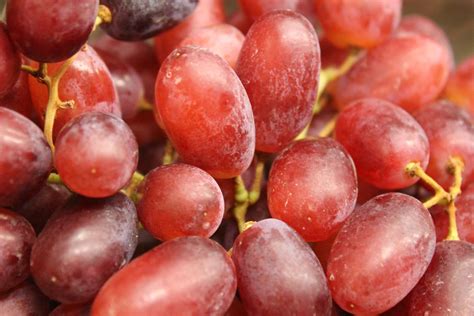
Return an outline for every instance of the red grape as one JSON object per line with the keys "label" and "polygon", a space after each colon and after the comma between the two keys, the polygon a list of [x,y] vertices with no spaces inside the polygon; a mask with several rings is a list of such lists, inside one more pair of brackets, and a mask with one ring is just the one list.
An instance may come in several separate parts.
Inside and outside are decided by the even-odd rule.
{"label": "red grape", "polygon": [[44,180],[46,180],[52,168],[52,157],[50,149],[40,129],[32,122],[20,114],[16,112],[0,106],[0,146],[1,150],[0,159],[0,206],[14,206],[28,198],[40,188]]}
{"label": "red grape", "polygon": [[442,45],[427,38],[415,34],[405,33],[396,35],[368,52],[343,76],[338,80],[334,87],[335,104],[341,109],[351,102],[361,98],[372,97],[383,99],[400,106],[409,112],[413,112],[436,99],[446,84],[450,69],[450,62],[448,54]]}
{"label": "red grape", "polygon": [[198,29],[191,32],[179,45],[179,47],[190,46],[197,46],[208,49],[214,53],[220,56],[227,61],[232,68],[235,68],[245,37],[238,29],[228,24],[218,24]]}
{"label": "red grape", "polygon": [[237,64],[236,71],[248,94],[254,112],[257,137],[256,149],[260,151],[269,152],[276,152],[284,148],[310,122],[312,115],[312,108],[316,97],[320,66],[320,53],[317,35],[312,25],[300,14],[289,11],[274,11],[263,16],[253,24],[247,35]]}
{"label": "red grape", "polygon": [[446,97],[458,105],[467,108],[474,116],[474,56],[472,56],[459,65],[448,81],[445,92]]}
{"label": "red grape", "polygon": [[332,295],[337,304],[347,311],[356,314],[379,314],[391,308],[403,299],[422,277],[430,262],[435,249],[435,230],[429,213],[419,201],[407,195],[396,193],[388,193],[374,198],[358,208],[343,226],[339,232],[332,247],[328,261],[327,274]]}
{"label": "red grape", "polygon": [[29,261],[31,249],[36,238],[35,233],[30,223],[23,217],[13,212],[6,209],[0,208],[0,293],[11,289],[25,280],[29,274]]}
{"label": "red grape", "polygon": [[227,19],[227,23],[231,25],[232,25],[238,29],[244,34],[246,34],[250,28],[253,22],[253,21],[244,14],[241,10],[237,10]]}
{"label": "red grape", "polygon": [[[88,46],[80,50],[75,59],[61,79],[59,85],[59,96],[62,101],[74,100],[74,104],[73,108],[59,109],[56,116],[54,127],[54,135],[56,136],[65,124],[75,117],[85,112],[98,111],[120,115],[120,107],[118,97],[110,73],[105,64],[92,47]],[[48,91],[46,86],[38,82],[36,78],[30,76],[29,81],[30,90],[33,103],[38,114],[43,120],[48,100]],[[53,74],[59,69],[62,63],[48,65],[48,73]]]}
{"label": "red grape", "polygon": [[97,316],[113,314],[117,316],[124,315],[140,316],[145,315],[222,315],[230,307],[236,291],[237,283],[234,266],[230,258],[225,251],[215,242],[202,237],[183,237],[168,241],[139,257],[113,276],[102,288],[95,299],[92,309],[92,315]]}
{"label": "red grape", "polygon": [[165,151],[166,143],[162,142],[156,142],[158,143],[151,144],[144,147],[140,147],[139,152],[139,159],[138,163],[137,170],[143,174],[147,174],[152,170],[162,165],[163,165],[163,160],[165,155]]}
{"label": "red grape", "polygon": [[62,61],[74,55],[86,42],[93,28],[98,11],[99,0],[86,0],[80,1],[58,0],[44,0],[40,1],[32,0],[8,0],[6,7],[6,18],[9,31],[14,42],[25,56],[36,61],[49,63]]}
{"label": "red grape", "polygon": [[246,16],[253,20],[257,19],[266,13],[275,10],[289,10],[298,12],[305,15],[305,16],[309,17],[314,14],[312,14],[313,9],[310,0],[239,0],[239,4]]}
{"label": "red grape", "polygon": [[474,245],[470,243],[459,241],[444,241],[437,244],[435,253],[428,269],[423,277],[411,293],[409,299],[409,315],[472,315],[474,312],[474,284],[472,280],[474,273]]}
{"label": "red grape", "polygon": [[256,223],[239,235],[234,244],[232,252],[232,258],[235,264],[237,272],[239,292],[246,311],[252,315],[331,315],[331,299],[322,267],[312,250],[298,234],[286,224],[276,219],[267,219]]}
{"label": "red grape", "polygon": [[417,113],[415,117],[427,134],[430,144],[430,160],[426,172],[447,190],[452,185],[454,178],[447,170],[449,166],[449,158],[452,156],[459,156],[464,162],[463,183],[463,187],[467,186],[471,181],[474,181],[474,125],[472,116],[467,112],[446,101],[441,101],[424,108]]}
{"label": "red grape", "polygon": [[49,315],[50,316],[89,316],[90,312],[91,306],[87,304],[85,305],[81,304],[77,305],[68,305],[62,304],[53,310]]}
{"label": "red grape", "polygon": [[33,119],[34,109],[28,84],[28,74],[25,72],[21,72],[16,82],[10,90],[4,96],[0,97],[0,106],[8,108],[13,110],[31,119]]}
{"label": "red grape", "polygon": [[321,24],[328,39],[336,46],[341,47],[355,46],[365,48],[371,48],[378,45],[391,35],[399,23],[401,15],[402,4],[402,0],[360,0],[356,1],[350,0],[313,0],[316,8],[317,17]]}
{"label": "red grape", "polygon": [[8,93],[15,83],[20,73],[20,69],[21,63],[20,54],[16,50],[13,44],[10,39],[9,35],[7,31],[4,23],[0,21],[0,97]]}
{"label": "red grape", "polygon": [[132,132],[122,120],[112,115],[98,112],[89,112],[76,117],[63,128],[57,138],[54,162],[62,181],[74,192],[90,197],[107,197],[117,192],[128,183],[136,169],[138,161],[138,146]]}
{"label": "red grape", "polygon": [[399,189],[407,187],[415,183],[418,179],[407,174],[405,168],[411,162],[419,162],[424,170],[428,164],[430,144],[424,131],[414,118],[402,109],[389,102],[377,99],[361,99],[350,104],[341,112],[337,120],[335,131],[336,138],[348,151],[354,160],[359,177],[368,183],[382,189]]}
{"label": "red grape", "polygon": [[325,37],[321,37],[319,42],[320,46],[321,54],[321,64],[323,69],[331,67],[337,68],[342,65],[349,55],[351,51],[347,48],[340,48],[334,45]]}
{"label": "red grape", "polygon": [[155,39],[156,54],[160,62],[163,62],[170,53],[178,46],[180,42],[194,30],[200,28],[222,23],[225,21],[225,14],[222,0],[199,0],[198,4],[193,13],[176,26],[158,35]]}
{"label": "red grape", "polygon": [[296,230],[306,241],[318,241],[330,238],[341,226],[344,220],[350,215],[354,208],[357,196],[357,185],[355,168],[351,158],[341,145],[329,137],[316,140],[309,140],[297,142],[289,146],[275,159],[270,172],[267,191],[270,211],[273,217],[283,220]]}
{"label": "red grape", "polygon": [[164,131],[158,126],[152,111],[143,110],[145,111],[140,111],[132,118],[126,120],[127,125],[129,126],[136,138],[137,142],[140,146],[145,146],[160,142],[164,142],[166,139],[166,135]]}
{"label": "red grape", "polygon": [[9,292],[0,294],[0,314],[3,316],[21,316],[25,315],[32,316],[47,316],[49,308],[49,301],[47,297],[43,295],[33,283],[29,281],[26,281]]}
{"label": "red grape", "polygon": [[184,162],[201,168],[216,178],[231,178],[239,175],[248,168],[252,161],[255,145],[255,130],[251,106],[244,88],[238,78],[227,63],[220,57],[206,50],[195,47],[184,47],[176,50],[164,62],[157,77],[156,90],[156,101],[155,108],[164,125],[165,130],[178,153]]}
{"label": "red grape", "polygon": [[138,215],[141,223],[153,236],[161,240],[168,240],[178,237],[194,235],[198,236],[209,237],[216,231],[223,218],[224,204],[222,193],[217,183],[210,175],[198,168],[184,164],[174,164],[156,168],[147,175],[143,185],[142,196],[138,208]]}
{"label": "red grape", "polygon": [[134,204],[124,195],[119,194],[107,199],[89,199],[81,197],[76,197],[70,200],[62,209],[55,213],[39,236],[33,247],[31,255],[31,271],[36,283],[44,293],[51,298],[64,303],[85,303],[91,300],[106,280],[121,268],[131,259],[137,243],[137,218]]}

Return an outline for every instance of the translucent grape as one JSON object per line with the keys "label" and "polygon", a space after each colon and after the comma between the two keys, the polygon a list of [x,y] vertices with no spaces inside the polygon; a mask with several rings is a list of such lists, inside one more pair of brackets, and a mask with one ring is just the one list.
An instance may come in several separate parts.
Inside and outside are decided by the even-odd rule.
{"label": "translucent grape", "polygon": [[181,315],[185,314],[202,315],[222,315],[230,307],[235,295],[237,284],[237,279],[232,261],[223,248],[213,241],[202,237],[183,237],[168,241],[139,257],[113,276],[102,288],[93,303],[92,314],[97,316],[109,315],[112,310],[116,316],[168,315]]}
{"label": "translucent grape", "polygon": [[76,197],[72,199],[59,211],[55,213],[39,236],[33,247],[31,258],[31,272],[36,283],[44,293],[53,299],[63,303],[86,303],[92,299],[106,280],[126,264],[132,256],[137,243],[137,224],[136,211],[133,203],[125,195],[119,194],[107,199],[89,199],[81,197]]}
{"label": "translucent grape", "polygon": [[459,65],[456,70],[451,76],[448,82],[446,87],[445,92],[446,97],[458,105],[464,107],[471,112],[472,115],[474,115],[474,56],[472,56]]}
{"label": "translucent grape", "polygon": [[430,146],[427,136],[415,119],[402,109],[389,102],[378,99],[361,99],[350,104],[341,112],[337,120],[335,130],[336,138],[348,151],[354,160],[359,177],[368,183],[382,189],[399,189],[407,187],[415,183],[418,179],[407,174],[405,168],[411,162],[419,162],[424,170],[428,164]]}
{"label": "translucent grape", "polygon": [[334,140],[329,138],[301,141],[291,145],[280,154],[274,161],[270,172],[267,191],[269,207],[272,217],[280,219],[287,223],[293,228],[307,241],[318,241],[327,239],[339,229],[346,218],[350,215],[354,208],[357,196],[357,185],[355,168],[351,158],[341,145]]}
{"label": "translucent grape", "polygon": [[331,315],[331,299],[322,267],[312,250],[298,234],[286,224],[276,219],[266,219],[255,224],[239,235],[234,244],[232,252],[232,257],[237,270],[239,293],[246,311],[251,315]]}
{"label": "translucent grape", "polygon": [[435,230],[429,213],[419,201],[407,195],[396,193],[388,193],[374,198],[357,209],[340,230],[331,249],[328,261],[327,274],[332,295],[336,303],[345,310],[354,314],[379,314],[391,308],[403,299],[422,277],[428,267],[435,249]]}
{"label": "translucent grape", "polygon": [[33,315],[36,316],[47,316],[49,312],[49,299],[40,292],[33,282],[25,281],[25,282],[8,292],[0,294],[0,315],[5,316]]}
{"label": "translucent grape", "polygon": [[320,66],[320,53],[317,35],[312,25],[302,15],[289,11],[274,11],[267,14],[253,24],[247,35],[237,64],[236,71],[244,86],[249,96],[254,113],[257,138],[256,148],[260,151],[269,152],[276,152],[282,149],[291,142],[298,133],[310,122],[312,110],[316,97]]}
{"label": "translucent grape", "polygon": [[21,63],[20,54],[16,50],[12,42],[11,41],[5,25],[3,22],[0,22],[0,97],[8,93],[15,83],[20,73],[20,67]]}
{"label": "translucent grape", "polygon": [[239,175],[248,168],[252,160],[255,147],[255,130],[251,106],[246,92],[238,78],[227,63],[220,57],[206,50],[195,47],[185,47],[175,50],[162,65],[157,78],[156,89],[156,100],[155,109],[163,122],[166,132],[182,160],[187,163],[199,167],[217,178],[230,178]]}

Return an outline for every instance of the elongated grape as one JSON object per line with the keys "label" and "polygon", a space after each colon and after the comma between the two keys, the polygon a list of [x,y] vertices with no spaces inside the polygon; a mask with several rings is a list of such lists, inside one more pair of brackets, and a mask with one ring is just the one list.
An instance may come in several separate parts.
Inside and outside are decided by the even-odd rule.
{"label": "elongated grape", "polygon": [[447,190],[453,184],[454,176],[448,171],[449,163],[449,158],[456,156],[461,158],[464,162],[463,181],[463,187],[467,186],[471,181],[474,181],[474,121],[469,113],[449,102],[441,101],[426,107],[415,114],[415,117],[425,131],[430,143],[430,160],[426,172]]}
{"label": "elongated grape", "polygon": [[19,204],[32,195],[39,189],[48,176],[52,168],[52,155],[49,147],[40,129],[32,122],[20,114],[16,112],[0,106],[0,146],[1,150],[0,159],[0,206],[11,206]]}
{"label": "elongated grape", "polygon": [[[120,116],[120,107],[117,93],[115,89],[111,75],[106,65],[92,47],[88,46],[81,49],[61,79],[59,85],[59,98],[63,101],[68,101],[72,100],[74,104],[73,108],[58,109],[54,126],[54,136],[56,136],[65,124],[75,117],[86,112],[98,111],[106,113],[110,113]],[[48,102],[48,91],[46,86],[38,82],[36,78],[30,76],[29,80],[29,84],[32,100],[38,114],[43,120]],[[52,74],[56,73],[62,64],[62,63],[48,65],[48,72]]]}
{"label": "elongated grape", "polygon": [[348,151],[354,160],[359,177],[370,184],[382,189],[399,189],[407,187],[415,183],[418,179],[407,174],[405,168],[411,162],[419,162],[424,170],[428,164],[430,147],[427,136],[415,119],[402,109],[389,102],[378,99],[361,99],[350,104],[341,112],[337,120],[335,130],[336,138]]}
{"label": "elongated grape", "polygon": [[378,45],[388,38],[396,28],[400,21],[402,5],[402,0],[360,0],[356,1],[348,0],[313,0],[316,10],[317,17],[321,24],[328,39],[335,45],[341,47],[355,46],[365,48],[371,48]]}
{"label": "elongated grape", "polygon": [[348,312],[356,314],[378,314],[388,310],[402,300],[419,281],[428,267],[435,249],[435,230],[429,213],[419,201],[407,195],[396,193],[388,193],[374,198],[357,209],[340,230],[331,249],[326,273],[333,298],[338,305]]}
{"label": "elongated grape", "polygon": [[9,92],[17,80],[20,73],[20,69],[21,61],[19,53],[16,50],[10,38],[5,25],[3,22],[0,22],[0,96],[2,96]]}
{"label": "elongated grape", "polygon": [[339,229],[344,221],[353,211],[357,197],[357,185],[355,168],[351,158],[341,145],[334,140],[329,138],[312,140],[296,142],[283,151],[274,161],[270,173],[267,192],[269,209],[273,217],[284,221],[297,231],[307,241],[318,241],[327,239]]}
{"label": "elongated grape", "polygon": [[109,8],[112,14],[112,19],[110,23],[104,23],[100,25],[109,35],[117,39],[131,41],[142,40],[150,38],[165,30],[170,28],[177,24],[195,10],[198,0],[136,0],[132,1],[126,0],[100,0],[101,3]]}
{"label": "elongated grape", "polygon": [[156,99],[155,108],[164,125],[166,132],[182,160],[187,163],[201,168],[216,178],[231,178],[239,175],[248,168],[252,161],[255,145],[255,129],[251,106],[246,92],[238,78],[227,63],[220,57],[206,50],[195,47],[178,48],[162,65],[156,81]]}
{"label": "elongated grape", "polygon": [[423,277],[411,293],[409,299],[409,316],[427,315],[471,315],[474,311],[474,284],[472,281],[474,274],[474,245],[463,241],[444,241],[437,244],[435,253],[428,269]]}
{"label": "elongated grape", "polygon": [[312,6],[310,0],[244,0],[239,0],[239,4],[246,16],[253,20],[257,19],[264,14],[274,10],[289,10],[298,12],[308,17],[312,16]]}
{"label": "elongated grape", "polygon": [[66,186],[75,192],[88,197],[106,197],[115,194],[129,182],[136,168],[138,161],[138,146],[132,132],[122,120],[112,115],[98,112],[90,112],[77,117],[64,127],[57,139],[54,160],[56,168]]}
{"label": "elongated grape", "polygon": [[463,107],[470,111],[473,116],[474,114],[474,56],[472,56],[459,65],[448,81],[445,91],[445,95],[448,99],[452,101],[458,105]]}
{"label": "elongated grape", "polygon": [[139,203],[138,210],[139,219],[142,224],[152,235],[161,240],[167,240],[184,236],[198,236],[209,237],[216,231],[222,220],[224,211],[224,200],[218,185],[210,175],[198,168],[184,164],[174,164],[156,168],[148,174],[143,185],[142,197]]}
{"label": "elongated grape", "polygon": [[8,292],[0,294],[0,315],[5,316],[34,315],[35,316],[47,316],[49,311],[49,299],[41,293],[39,289],[35,286],[33,282],[26,281]]}
{"label": "elongated grape", "polygon": [[351,102],[361,98],[374,97],[389,101],[403,108],[411,113],[436,99],[442,91],[447,81],[451,66],[449,56],[442,45],[425,37],[411,33],[400,33],[367,52],[347,73],[338,80],[334,88],[335,104],[341,109]]}
{"label": "elongated grape", "polygon": [[31,249],[35,240],[35,233],[30,223],[23,217],[13,212],[6,209],[0,208],[0,293],[7,291],[18,285],[28,277],[29,273],[29,261]]}
{"label": "elongated grape", "polygon": [[140,316],[145,315],[181,315],[185,314],[202,315],[222,315],[230,306],[236,293],[237,279],[232,261],[223,248],[213,241],[202,237],[182,237],[164,243],[139,257],[113,276],[102,288],[93,303],[92,316],[110,315],[112,310],[115,316],[128,315]]}
{"label": "elongated grape", "polygon": [[8,108],[17,112],[33,120],[37,118],[33,116],[34,112],[34,109],[28,84],[28,74],[25,72],[21,72],[16,82],[9,90],[6,94],[0,97],[0,106]]}
{"label": "elongated grape", "polygon": [[331,299],[322,267],[312,250],[298,234],[286,224],[276,219],[266,219],[255,224],[239,235],[234,244],[232,252],[232,258],[236,266],[238,281],[239,293],[246,311],[251,315],[331,315]]}
{"label": "elongated grape", "polygon": [[33,60],[40,62],[58,62],[67,59],[76,53],[86,42],[93,28],[98,11],[99,0],[86,0],[77,2],[66,0],[45,0],[41,1],[31,0],[8,0],[6,8],[6,18],[9,31],[14,42],[25,56]]}
{"label": "elongated grape", "polygon": [[163,62],[167,57],[189,33],[196,29],[222,23],[225,21],[225,14],[222,0],[199,0],[199,2],[193,13],[176,26],[158,35],[155,39],[156,54],[160,62]]}
{"label": "elongated grape", "polygon": [[72,199],[59,211],[55,213],[39,236],[33,247],[31,258],[31,271],[36,284],[40,287],[41,291],[51,298],[63,303],[86,303],[92,299],[106,280],[127,263],[133,255],[137,242],[137,220],[135,206],[126,196],[119,194],[107,199],[89,199],[81,197],[76,197]]}
{"label": "elongated grape", "polygon": [[274,11],[265,15],[253,24],[247,35],[237,64],[236,71],[248,94],[254,111],[257,138],[256,149],[265,152],[276,152],[282,149],[291,142],[294,138],[311,120],[312,107],[316,98],[320,67],[320,53],[317,35],[312,25],[302,15],[289,11]]}
{"label": "elongated grape", "polygon": [[204,28],[200,28],[193,31],[180,43],[179,47],[188,46],[198,46],[204,48],[206,48],[220,56],[229,63],[232,68],[235,68],[245,37],[238,29],[228,24],[218,24],[210,26]]}

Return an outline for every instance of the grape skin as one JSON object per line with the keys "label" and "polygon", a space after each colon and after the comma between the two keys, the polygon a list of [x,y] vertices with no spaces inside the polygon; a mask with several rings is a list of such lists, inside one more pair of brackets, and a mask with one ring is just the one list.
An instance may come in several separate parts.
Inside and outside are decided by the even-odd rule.
{"label": "grape skin", "polygon": [[132,315],[136,316],[161,315],[222,315],[230,306],[235,296],[237,285],[237,279],[232,261],[223,248],[213,241],[202,237],[180,237],[166,242],[137,258],[107,281],[95,299],[92,308],[92,315],[97,316],[106,315],[125,316]]}
{"label": "grape skin", "polygon": [[358,314],[379,314],[393,307],[405,297],[421,278],[427,269],[433,255],[435,248],[436,239],[434,226],[429,213],[419,200],[400,193],[388,193],[376,197],[358,208],[345,223],[339,232],[331,249],[326,273],[333,298],[338,305],[348,312]]}
{"label": "grape skin", "polygon": [[3,316],[17,316],[24,315],[43,316],[47,316],[49,312],[49,299],[35,286],[33,282],[26,281],[15,288],[8,292],[0,294],[0,314]]}
{"label": "grape skin", "polygon": [[126,196],[119,194],[106,199],[89,199],[82,197],[74,197],[60,210],[54,214],[38,237],[33,247],[30,265],[35,282],[46,295],[57,301],[70,304],[85,303],[92,300],[105,281],[122,267],[130,260],[137,245],[137,220],[135,206]]}
{"label": "grape skin", "polygon": [[36,122],[38,118],[35,116],[34,109],[28,84],[28,77],[29,75],[25,72],[21,72],[18,78],[13,86],[9,90],[6,94],[0,97],[0,106],[8,108],[15,111]]}
{"label": "grape skin", "polygon": [[238,0],[239,4],[243,11],[246,16],[252,20],[256,20],[264,14],[274,10],[289,10],[297,12],[303,14],[308,18],[313,15],[312,9],[311,0]]}
{"label": "grape skin", "polygon": [[21,63],[20,54],[16,50],[10,38],[4,23],[0,21],[0,97],[1,97],[8,93],[15,83],[20,74],[20,67]]}
{"label": "grape skin", "polygon": [[447,84],[445,91],[445,96],[452,101],[458,105],[465,108],[470,111],[471,115],[474,115],[474,55],[464,61],[458,66],[456,70],[451,76]]}

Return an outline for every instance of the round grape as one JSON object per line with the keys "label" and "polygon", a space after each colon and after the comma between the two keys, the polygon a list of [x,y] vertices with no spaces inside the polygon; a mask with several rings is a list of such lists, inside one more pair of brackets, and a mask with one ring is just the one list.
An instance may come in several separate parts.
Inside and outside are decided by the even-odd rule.
{"label": "round grape", "polygon": [[16,50],[12,42],[11,41],[5,25],[4,23],[0,21],[0,97],[8,93],[15,83],[20,74],[20,69],[21,63],[20,54]]}

